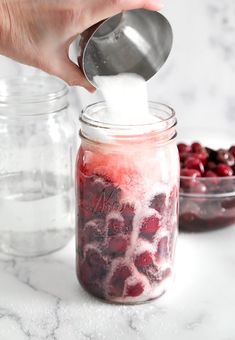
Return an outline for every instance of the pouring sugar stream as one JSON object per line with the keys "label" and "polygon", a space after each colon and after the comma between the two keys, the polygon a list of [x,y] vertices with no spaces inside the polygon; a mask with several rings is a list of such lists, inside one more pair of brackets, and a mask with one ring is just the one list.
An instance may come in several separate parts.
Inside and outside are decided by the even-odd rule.
{"label": "pouring sugar stream", "polygon": [[145,80],[140,76],[136,74],[121,74],[114,76],[99,76],[95,77],[95,81],[104,98],[108,107],[109,112],[101,112],[99,117],[100,121],[107,123],[122,125],[132,125],[130,124],[138,125],[156,122],[156,118],[149,112],[147,86]]}
{"label": "pouring sugar stream", "polygon": [[[161,121],[162,120],[154,115],[149,108],[147,85],[145,79],[136,74],[121,74],[113,76],[99,76],[95,77],[96,84],[105,102],[105,108],[102,109],[92,114],[91,119],[92,121],[95,117],[95,121],[106,124],[119,127],[135,126],[135,130],[124,130],[126,135],[147,133],[150,132],[153,127],[150,125]],[[85,128],[86,135],[90,136],[98,142],[106,141],[110,138],[108,129],[94,129],[87,125]]]}

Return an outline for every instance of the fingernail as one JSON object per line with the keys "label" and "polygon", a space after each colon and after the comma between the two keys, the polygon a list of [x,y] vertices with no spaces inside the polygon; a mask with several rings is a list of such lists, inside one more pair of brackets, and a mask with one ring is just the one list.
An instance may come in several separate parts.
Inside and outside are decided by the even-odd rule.
{"label": "fingernail", "polygon": [[96,92],[96,88],[92,86],[86,86],[85,88],[91,93],[92,93]]}

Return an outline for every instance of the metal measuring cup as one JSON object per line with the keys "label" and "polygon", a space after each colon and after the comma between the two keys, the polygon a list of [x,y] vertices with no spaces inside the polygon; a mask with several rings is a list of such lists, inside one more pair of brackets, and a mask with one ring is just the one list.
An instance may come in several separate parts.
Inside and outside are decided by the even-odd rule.
{"label": "metal measuring cup", "polygon": [[79,64],[88,80],[93,86],[97,87],[94,81],[94,76],[99,76],[116,75],[122,73],[135,73],[143,77],[146,81],[156,74],[168,57],[172,48],[173,38],[173,34],[172,29],[168,21],[162,14],[141,9],[124,12],[97,24],[83,33],[80,39],[76,41]]}

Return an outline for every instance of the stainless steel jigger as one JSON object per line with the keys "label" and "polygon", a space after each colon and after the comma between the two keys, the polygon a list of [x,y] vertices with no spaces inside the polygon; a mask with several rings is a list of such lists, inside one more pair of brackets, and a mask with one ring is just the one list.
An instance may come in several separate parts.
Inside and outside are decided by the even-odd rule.
{"label": "stainless steel jigger", "polygon": [[137,10],[127,11],[106,20],[92,27],[83,34],[80,41],[77,41],[78,52],[80,64],[87,79],[96,87],[94,80],[94,76],[115,75],[122,73],[135,73],[141,75],[146,81],[156,74],[168,57],[172,48],[173,36],[172,29],[168,21],[164,16],[157,12],[142,10]]}

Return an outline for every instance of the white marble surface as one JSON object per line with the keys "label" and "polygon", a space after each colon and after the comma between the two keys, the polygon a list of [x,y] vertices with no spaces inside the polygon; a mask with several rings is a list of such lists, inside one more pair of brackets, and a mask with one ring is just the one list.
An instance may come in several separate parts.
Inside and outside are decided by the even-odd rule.
{"label": "white marble surface", "polygon": [[200,339],[235,340],[235,249],[234,245],[235,235],[235,226],[222,230],[200,234],[180,234],[177,251],[176,272],[175,282],[169,291],[158,300],[143,305],[133,306],[119,306],[106,304],[90,296],[78,285],[75,274],[74,240],[63,250],[50,256],[34,259],[17,259],[0,255],[0,340],[7,340],[139,340],[196,340]]}

